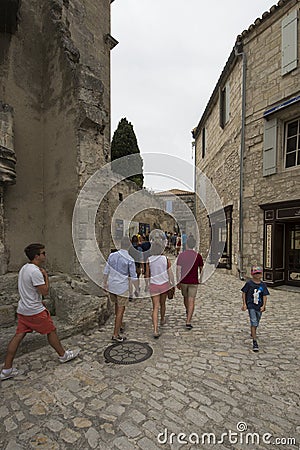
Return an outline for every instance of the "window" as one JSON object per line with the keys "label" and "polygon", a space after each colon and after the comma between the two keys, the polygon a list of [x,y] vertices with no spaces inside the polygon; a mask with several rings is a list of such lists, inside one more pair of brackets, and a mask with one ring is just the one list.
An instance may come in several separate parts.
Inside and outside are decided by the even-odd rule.
{"label": "window", "polygon": [[285,134],[285,167],[288,168],[298,166],[300,165],[300,118],[291,122],[286,123]]}
{"label": "window", "polygon": [[121,193],[119,193],[119,201],[122,202],[123,200],[123,194]]}
{"label": "window", "polygon": [[283,19],[282,24],[282,46],[281,50],[282,58],[282,76],[288,73],[297,67],[297,42],[298,44],[297,35],[297,10],[294,10],[287,16]]}
{"label": "window", "polygon": [[230,87],[228,81],[220,91],[219,95],[220,103],[220,124],[221,128],[225,128],[224,127],[229,120],[230,114]]}
{"label": "window", "polygon": [[166,206],[166,212],[168,213],[172,213],[172,208],[173,210],[172,204],[172,200],[167,200],[165,204]]}
{"label": "window", "polygon": [[204,127],[202,130],[202,158],[206,157],[205,156],[206,148],[206,130]]}

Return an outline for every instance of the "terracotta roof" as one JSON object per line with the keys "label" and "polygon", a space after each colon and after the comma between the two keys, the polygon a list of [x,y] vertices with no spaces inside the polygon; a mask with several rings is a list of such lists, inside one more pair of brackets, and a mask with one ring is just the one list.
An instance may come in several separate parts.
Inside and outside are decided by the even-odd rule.
{"label": "terracotta roof", "polygon": [[170,190],[156,193],[156,195],[164,196],[167,195],[178,195],[176,196],[183,195],[193,195],[194,193],[195,192],[188,191],[177,189],[172,189]]}
{"label": "terracotta roof", "polygon": [[279,2],[271,7],[269,11],[266,11],[263,13],[261,18],[257,18],[252,24],[237,37],[237,42],[241,36],[243,39],[248,34],[257,26],[261,23],[268,17],[276,10],[291,1],[292,0],[280,0]]}

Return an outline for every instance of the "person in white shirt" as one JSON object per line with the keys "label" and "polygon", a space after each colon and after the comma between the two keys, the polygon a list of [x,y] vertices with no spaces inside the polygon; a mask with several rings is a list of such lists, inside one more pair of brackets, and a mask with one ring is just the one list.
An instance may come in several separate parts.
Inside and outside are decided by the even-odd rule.
{"label": "person in white shirt", "polygon": [[124,236],[121,241],[121,249],[110,254],[107,261],[104,271],[103,288],[109,292],[111,301],[115,304],[115,317],[114,332],[112,338],[113,341],[119,342],[123,342],[126,338],[120,335],[125,308],[128,303],[129,277],[137,290],[138,288],[138,281],[134,259],[129,255],[128,250],[131,245],[130,239],[128,237]]}
{"label": "person in white shirt", "polygon": [[11,340],[8,347],[4,365],[0,375],[0,381],[14,377],[18,374],[18,370],[12,366],[13,361],[19,346],[26,334],[35,331],[41,334],[47,335],[48,343],[55,349],[59,356],[59,361],[62,363],[72,360],[79,354],[79,350],[65,350],[62,345],[57,335],[55,326],[50,316],[49,312],[43,304],[42,297],[47,295],[49,291],[49,280],[46,270],[41,266],[45,263],[46,257],[45,245],[38,243],[34,243],[27,246],[24,251],[29,260],[20,270],[18,278],[18,287],[20,298],[17,309],[18,324],[15,336]]}
{"label": "person in white shirt", "polygon": [[164,254],[163,256],[164,247],[163,243],[157,242],[153,242],[150,251],[151,255],[146,264],[146,278],[148,278],[150,282],[149,287],[153,305],[152,317],[153,327],[153,336],[155,339],[159,338],[160,334],[158,330],[158,315],[160,309],[161,322],[160,320],[161,325],[165,325],[166,303],[167,293],[170,288],[174,288],[174,276],[171,267],[171,262]]}

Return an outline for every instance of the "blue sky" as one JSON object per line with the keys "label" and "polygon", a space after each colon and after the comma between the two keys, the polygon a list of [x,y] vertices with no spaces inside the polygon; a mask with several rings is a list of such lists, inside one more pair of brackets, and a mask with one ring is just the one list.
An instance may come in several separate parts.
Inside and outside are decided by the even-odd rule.
{"label": "blue sky", "polygon": [[133,125],[141,153],[158,153],[157,161],[159,176],[147,175],[147,164],[145,164],[145,186],[155,190],[165,190],[175,188],[187,189],[180,179],[173,179],[165,175],[159,154],[169,154],[182,159],[189,164],[183,164],[187,172],[184,178],[189,178],[193,187],[193,156],[191,130],[197,125],[221,72],[234,45],[237,35],[247,28],[276,2],[267,0],[254,1],[228,0],[213,0],[209,2],[198,0],[116,0],[111,4],[112,36],[120,42],[111,52],[111,87],[112,135],[122,117],[126,117]]}

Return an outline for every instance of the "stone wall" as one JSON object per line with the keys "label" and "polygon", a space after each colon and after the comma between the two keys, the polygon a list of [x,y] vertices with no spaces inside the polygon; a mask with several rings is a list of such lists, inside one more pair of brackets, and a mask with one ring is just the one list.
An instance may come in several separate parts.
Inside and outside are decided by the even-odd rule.
{"label": "stone wall", "polygon": [[[79,329],[79,324],[98,321],[97,315],[105,316],[103,308],[108,311],[107,297],[99,288],[93,299],[87,297],[87,290],[81,289],[85,280],[74,250],[72,236],[72,223],[73,209],[80,190],[88,179],[110,159],[110,51],[116,42],[110,35],[110,0],[28,0],[16,1],[4,0],[0,5],[0,86],[0,231],[0,272],[4,276],[0,279],[2,316],[10,316],[3,322],[10,323],[15,317],[16,299],[16,273],[10,282],[6,279],[25,262],[24,247],[31,242],[43,242],[47,251],[47,268],[53,281],[53,274],[60,273],[62,294],[55,295],[52,287],[52,299],[49,305],[59,319],[65,316],[64,304],[70,305],[71,295],[79,301],[69,311],[70,318],[64,318]],[[17,161],[16,165],[14,185],[8,185],[2,163],[5,144],[6,170],[8,166],[8,150],[14,150]],[[109,221],[106,214],[100,217],[102,231],[107,229]],[[14,8],[8,8],[4,17],[2,7],[9,3]],[[109,249],[109,240],[103,239],[102,245]],[[93,319],[89,306],[93,302]],[[81,311],[76,319],[76,309]],[[55,308],[51,303],[55,296]]]}
{"label": "stone wall", "polygon": [[[283,76],[281,74],[281,21],[291,10],[298,9],[299,2],[295,1],[282,1],[242,33],[237,42],[239,51],[243,50],[246,56],[245,148],[243,160],[243,268],[249,275],[249,268],[252,263],[263,263],[263,212],[259,206],[264,203],[299,199],[300,185],[299,166],[288,170],[284,168],[284,136],[283,125],[285,121],[296,116],[299,109],[299,103],[278,113],[279,127],[278,125],[277,172],[270,176],[263,176],[263,145],[265,120],[262,114],[274,105],[299,94],[299,61],[297,69]],[[205,174],[216,189],[224,207],[232,204],[232,272],[236,274],[239,255],[240,164],[242,117],[242,82],[243,60],[233,49],[202,117],[194,133],[196,144],[196,165]],[[209,248],[210,232],[207,210],[203,207],[206,199],[205,188],[200,192],[200,186],[197,182],[198,195],[205,201],[195,200],[201,235],[201,250],[205,254]],[[230,86],[230,114],[228,123],[222,128],[219,123],[220,107],[219,91],[227,81]],[[202,131],[205,127],[206,146],[204,159],[202,155]],[[300,30],[298,21],[298,55],[300,51]]]}
{"label": "stone wall", "polygon": [[[230,92],[232,93],[230,105],[230,117],[229,121],[225,126],[224,131],[219,124],[219,103],[217,102],[213,107],[205,122],[206,147],[204,159],[202,155],[201,135],[196,141],[196,163],[198,168],[203,172],[210,182],[216,189],[223,207],[229,205],[233,205],[233,226],[235,230],[233,238],[233,263],[237,265],[238,243],[239,215],[239,176],[240,154],[241,112],[241,104],[240,89],[242,73],[241,63],[237,61],[226,79],[230,86]],[[210,196],[208,187],[203,188],[203,186],[196,182],[196,216],[199,224],[200,240],[200,253],[206,256],[210,246],[210,231],[208,215]],[[207,204],[207,209],[203,206]]]}
{"label": "stone wall", "polygon": [[16,185],[8,188],[4,193],[5,239],[8,252],[8,271],[17,270],[24,261],[23,249],[28,242],[39,241],[46,243],[50,270],[74,273],[78,271],[72,240],[72,212],[79,190],[90,176],[109,159],[110,133],[109,125],[110,109],[110,58],[111,42],[108,38],[110,31],[110,0],[67,1],[57,0],[25,0],[20,3],[17,33],[9,34],[1,33],[0,48],[0,82],[3,87],[0,99],[14,109],[15,149],[17,158]]}

